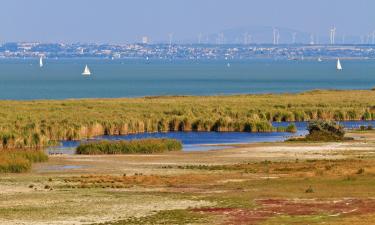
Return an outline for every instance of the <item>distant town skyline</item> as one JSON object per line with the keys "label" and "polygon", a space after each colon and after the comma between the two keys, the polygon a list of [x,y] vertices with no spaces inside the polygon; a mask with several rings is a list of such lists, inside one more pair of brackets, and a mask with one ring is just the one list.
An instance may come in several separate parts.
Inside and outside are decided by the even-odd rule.
{"label": "distant town skyline", "polygon": [[[76,42],[99,43],[170,42],[203,42],[208,40],[212,43],[233,42],[244,43],[248,42],[271,43],[276,41],[280,43],[300,42],[325,43],[333,40],[329,30],[336,26],[335,39],[337,43],[346,42],[372,44],[375,36],[375,15],[372,11],[375,7],[375,1],[367,0],[351,1],[329,0],[302,1],[292,0],[256,0],[252,1],[244,0],[219,1],[215,0],[160,0],[156,1],[146,0],[126,0],[122,1],[114,0],[67,0],[61,1],[39,0],[3,0],[2,5],[2,12],[0,16],[0,42],[7,42],[37,41],[44,42]],[[259,27],[269,27],[261,35],[256,32]],[[280,28],[282,32],[273,34],[272,28]]]}

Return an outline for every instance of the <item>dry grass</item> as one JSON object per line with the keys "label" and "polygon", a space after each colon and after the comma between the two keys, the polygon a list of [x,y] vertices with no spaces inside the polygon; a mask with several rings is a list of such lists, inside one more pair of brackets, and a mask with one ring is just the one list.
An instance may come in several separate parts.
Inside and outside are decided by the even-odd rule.
{"label": "dry grass", "polygon": [[44,152],[36,150],[11,150],[1,151],[0,149],[0,173],[20,173],[29,171],[31,168],[32,163],[43,162],[47,161],[48,157]]}

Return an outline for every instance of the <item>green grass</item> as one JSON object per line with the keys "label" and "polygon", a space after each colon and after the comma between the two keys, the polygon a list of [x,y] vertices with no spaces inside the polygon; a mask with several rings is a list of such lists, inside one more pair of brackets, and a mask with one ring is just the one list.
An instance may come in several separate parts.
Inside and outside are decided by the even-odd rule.
{"label": "green grass", "polygon": [[313,119],[332,120],[370,120],[375,119],[375,92],[371,91],[311,91],[298,94],[269,94],[255,95],[184,97],[153,97],[126,99],[93,99],[71,100],[0,101],[0,148],[37,148],[51,144],[58,140],[78,140],[99,135],[124,135],[133,133],[179,131],[219,131],[270,132],[275,130],[269,122],[276,121],[305,121]]}
{"label": "green grass", "polygon": [[0,151],[0,173],[20,173],[27,172],[31,169],[32,163],[40,162],[44,162],[48,160],[48,156],[43,152],[42,151],[28,150],[11,150],[7,151]]}
{"label": "green grass", "polygon": [[147,154],[168,152],[175,151],[182,151],[182,144],[180,141],[173,139],[140,139],[142,140],[122,141],[102,141],[98,142],[84,143],[79,146],[76,151],[77,154],[89,155],[110,154]]}

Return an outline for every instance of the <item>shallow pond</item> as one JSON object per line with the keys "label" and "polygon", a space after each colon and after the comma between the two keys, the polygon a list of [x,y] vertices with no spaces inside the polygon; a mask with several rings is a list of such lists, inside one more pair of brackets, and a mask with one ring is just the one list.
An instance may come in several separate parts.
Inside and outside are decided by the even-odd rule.
{"label": "shallow pond", "polygon": [[[178,132],[156,133],[133,134],[121,136],[99,136],[85,141],[112,140],[128,140],[150,138],[171,138],[180,140],[183,144],[183,151],[203,151],[224,149],[230,147],[231,144],[268,142],[276,142],[283,141],[294,136],[299,136],[307,134],[307,122],[295,122],[298,132],[294,134],[281,132],[263,133],[226,132]],[[76,147],[79,145],[80,141],[63,141],[60,146],[48,148],[47,151],[51,154],[74,154]],[[364,124],[366,126],[371,125],[375,127],[375,121],[348,121],[340,123],[348,129],[357,128]],[[276,127],[283,126],[288,126],[289,122],[276,122],[272,124]],[[218,145],[228,145],[226,146],[216,146]]]}

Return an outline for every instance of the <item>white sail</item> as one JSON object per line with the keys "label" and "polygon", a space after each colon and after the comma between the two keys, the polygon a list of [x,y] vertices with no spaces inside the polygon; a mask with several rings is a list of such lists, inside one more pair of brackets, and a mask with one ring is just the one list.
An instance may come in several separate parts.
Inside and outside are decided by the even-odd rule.
{"label": "white sail", "polygon": [[322,62],[323,61],[321,57],[319,57],[318,60],[318,62]]}
{"label": "white sail", "polygon": [[339,58],[337,61],[337,70],[343,70],[340,60]]}
{"label": "white sail", "polygon": [[44,66],[43,61],[43,57],[41,55],[40,59],[39,64],[40,62],[40,67],[43,67]]}
{"label": "white sail", "polygon": [[88,66],[86,65],[83,73],[81,74],[85,76],[90,76],[91,74],[91,72]]}

